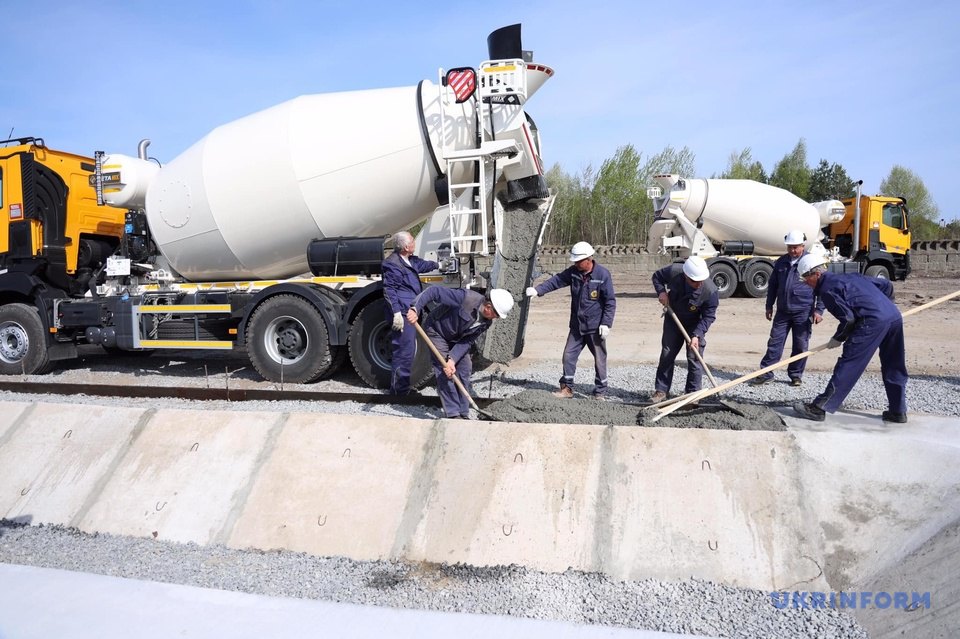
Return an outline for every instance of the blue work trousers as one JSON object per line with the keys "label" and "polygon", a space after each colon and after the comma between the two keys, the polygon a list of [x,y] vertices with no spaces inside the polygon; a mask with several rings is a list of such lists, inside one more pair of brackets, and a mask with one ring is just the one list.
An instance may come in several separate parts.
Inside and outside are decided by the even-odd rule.
{"label": "blue work trousers", "polygon": [[600,338],[598,333],[581,334],[577,328],[571,328],[564,348],[562,361],[563,373],[559,382],[561,386],[573,387],[577,362],[584,347],[588,348],[594,359],[595,370],[594,395],[604,395],[607,390],[607,352],[606,341]]}
{"label": "blue work trousers", "polygon": [[[415,356],[417,337],[415,327],[404,320],[403,328],[400,332],[391,330],[392,355],[391,364],[392,369],[390,393],[394,395],[407,395],[410,391],[410,381],[412,364]],[[392,323],[392,314],[389,321]]]}
{"label": "blue work trousers", "polygon": [[832,413],[838,409],[863,373],[874,354],[879,350],[882,377],[888,399],[889,411],[906,414],[907,409],[905,393],[908,376],[905,363],[905,350],[902,318],[886,323],[863,321],[843,344],[843,350],[825,390],[812,403],[826,411]]}
{"label": "blue work trousers", "polygon": [[[433,366],[437,382],[438,390],[445,416],[449,418],[469,417],[470,404],[466,397],[461,393],[452,379],[447,378],[442,364],[433,357]],[[468,393],[472,392],[470,378],[472,374],[472,359],[468,352],[456,364],[456,375]],[[426,333],[438,350],[446,360],[453,345],[428,328]]]}
{"label": "blue work trousers", "polygon": [[[662,338],[662,347],[655,379],[655,391],[669,392],[672,385],[675,361],[681,350],[686,350],[687,366],[687,375],[685,389],[685,394],[700,390],[702,381],[703,368],[691,349],[687,348],[684,338],[680,331],[669,316],[665,314]],[[699,338],[699,351],[702,357],[706,344],[706,338]],[[688,333],[695,327],[697,319],[693,319],[692,326],[684,326]]]}
{"label": "blue work trousers", "polygon": [[[778,308],[773,317],[770,335],[767,346],[767,350],[760,363],[760,367],[763,368],[780,361],[788,332],[792,335],[792,344],[791,357],[807,351],[812,329],[811,312],[793,313],[781,312]],[[788,376],[792,379],[801,379],[805,369],[807,357],[790,363],[787,368]],[[757,378],[770,379],[775,375],[771,372]]]}

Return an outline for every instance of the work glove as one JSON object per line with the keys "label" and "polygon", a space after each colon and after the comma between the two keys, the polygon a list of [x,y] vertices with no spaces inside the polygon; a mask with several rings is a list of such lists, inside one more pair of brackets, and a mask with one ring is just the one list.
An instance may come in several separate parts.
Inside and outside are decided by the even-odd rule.
{"label": "work glove", "polygon": [[831,338],[828,342],[827,344],[827,348],[830,349],[834,349],[842,345],[843,342],[835,338]]}
{"label": "work glove", "polygon": [[605,340],[609,334],[611,330],[609,326],[604,325],[600,325],[598,330],[600,338]]}
{"label": "work glove", "polygon": [[402,331],[404,322],[402,312],[396,312],[393,316],[392,329],[395,331]]}
{"label": "work glove", "polygon": [[526,296],[531,298],[539,296],[538,295],[538,293],[535,287],[528,287],[525,292]]}

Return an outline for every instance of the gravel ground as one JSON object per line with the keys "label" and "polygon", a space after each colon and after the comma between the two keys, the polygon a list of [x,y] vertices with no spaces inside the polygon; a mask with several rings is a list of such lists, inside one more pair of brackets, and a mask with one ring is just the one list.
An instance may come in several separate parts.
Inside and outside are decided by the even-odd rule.
{"label": "gravel ground", "polygon": [[868,636],[853,618],[839,611],[773,607],[769,593],[720,585],[705,581],[665,582],[650,580],[619,582],[599,574],[568,571],[561,574],[542,573],[515,566],[485,568],[390,561],[355,561],[289,552],[238,551],[220,546],[208,547],[110,535],[87,535],[74,530],[51,526],[30,527],[0,521],[0,561],[5,562],[252,593],[401,608],[494,614],[713,636],[753,638],[807,637],[856,639]]}
{"label": "gravel ground", "polygon": [[[209,376],[204,375],[203,366],[194,360],[150,357],[153,366],[131,372],[135,359],[104,358],[97,363],[47,376],[26,376],[29,381],[148,384],[152,386],[217,386],[270,388],[279,386],[262,381],[244,360],[230,359],[211,366]],[[434,419],[442,416],[440,408],[364,404],[353,402],[300,401],[296,402],[193,402],[180,400],[126,399],[83,397],[84,402],[105,405],[206,408],[210,409],[296,412],[361,413]],[[472,379],[474,395],[478,397],[505,398],[529,389],[556,390],[560,374],[559,363],[536,362],[522,367],[494,364],[475,372]],[[801,387],[791,387],[785,374],[781,373],[775,381],[758,387],[742,384],[724,392],[720,397],[771,406],[788,406],[798,400],[810,400],[824,388],[831,375],[807,371]],[[909,412],[960,417],[960,376],[911,376],[907,389]],[[640,403],[647,401],[653,390],[655,366],[647,364],[613,366],[609,372],[609,399],[615,402]],[[867,372],[858,382],[844,404],[844,410],[867,410],[879,412],[888,406],[880,374]],[[285,385],[286,390],[338,392],[371,392],[352,371],[344,370],[329,380],[307,385]],[[575,390],[580,397],[588,397],[592,390],[593,372],[591,359],[585,355],[577,372]],[[37,401],[74,403],[78,398],[1,392],[0,398],[9,401]],[[713,368],[714,374],[719,384],[753,371]],[[674,391],[681,391],[685,370],[679,363],[674,379]],[[435,396],[435,387],[427,386],[421,394]]]}

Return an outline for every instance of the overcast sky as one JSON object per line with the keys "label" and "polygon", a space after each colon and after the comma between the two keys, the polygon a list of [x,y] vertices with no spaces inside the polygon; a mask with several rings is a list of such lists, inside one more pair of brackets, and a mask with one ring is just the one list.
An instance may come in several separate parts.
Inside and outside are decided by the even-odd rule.
{"label": "overcast sky", "polygon": [[436,77],[438,67],[476,66],[486,58],[486,35],[496,28],[518,22],[523,24],[523,46],[557,73],[527,105],[542,133],[546,165],[558,162],[569,174],[600,163],[629,142],[646,157],[670,145],[692,149],[699,178],[723,171],[731,152],[750,147],[767,172],[804,137],[811,168],[822,158],[842,164],[852,179],[863,179],[865,192],[874,193],[895,163],[911,169],[923,179],[945,218],[960,218],[960,207],[947,198],[960,168],[960,2],[820,1],[758,3],[609,1],[581,2],[526,0],[522,3],[455,2],[277,1],[28,2],[0,1],[3,30],[0,46],[6,64],[0,78],[0,136],[42,136],[50,147],[87,155],[96,150],[134,154],[140,138],[151,138],[150,154],[166,163],[218,125],[302,94],[410,85]]}

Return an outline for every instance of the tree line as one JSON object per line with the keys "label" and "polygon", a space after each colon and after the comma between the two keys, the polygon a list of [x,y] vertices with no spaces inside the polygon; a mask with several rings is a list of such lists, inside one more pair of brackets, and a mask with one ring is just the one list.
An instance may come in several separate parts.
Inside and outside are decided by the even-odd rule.
{"label": "tree line", "polygon": [[[646,244],[653,217],[652,201],[647,197],[647,188],[653,185],[652,176],[664,173],[673,173],[685,177],[695,177],[695,155],[688,147],[676,149],[669,145],[658,153],[645,158],[632,144],[622,146],[596,170],[590,165],[575,174],[568,173],[557,163],[546,174],[547,183],[558,194],[544,242],[550,245],[568,245],[583,240],[599,245],[624,244]],[[852,197],[857,186],[841,164],[823,159],[812,169],[808,163],[805,139],[801,138],[795,147],[776,163],[769,175],[759,161],[754,161],[750,147],[731,153],[725,171],[710,178],[750,179],[782,188],[809,202]],[[940,211],[920,177],[908,168],[896,164],[881,183],[877,194],[906,198],[913,240],[960,238],[960,221],[943,224],[940,220]]]}

